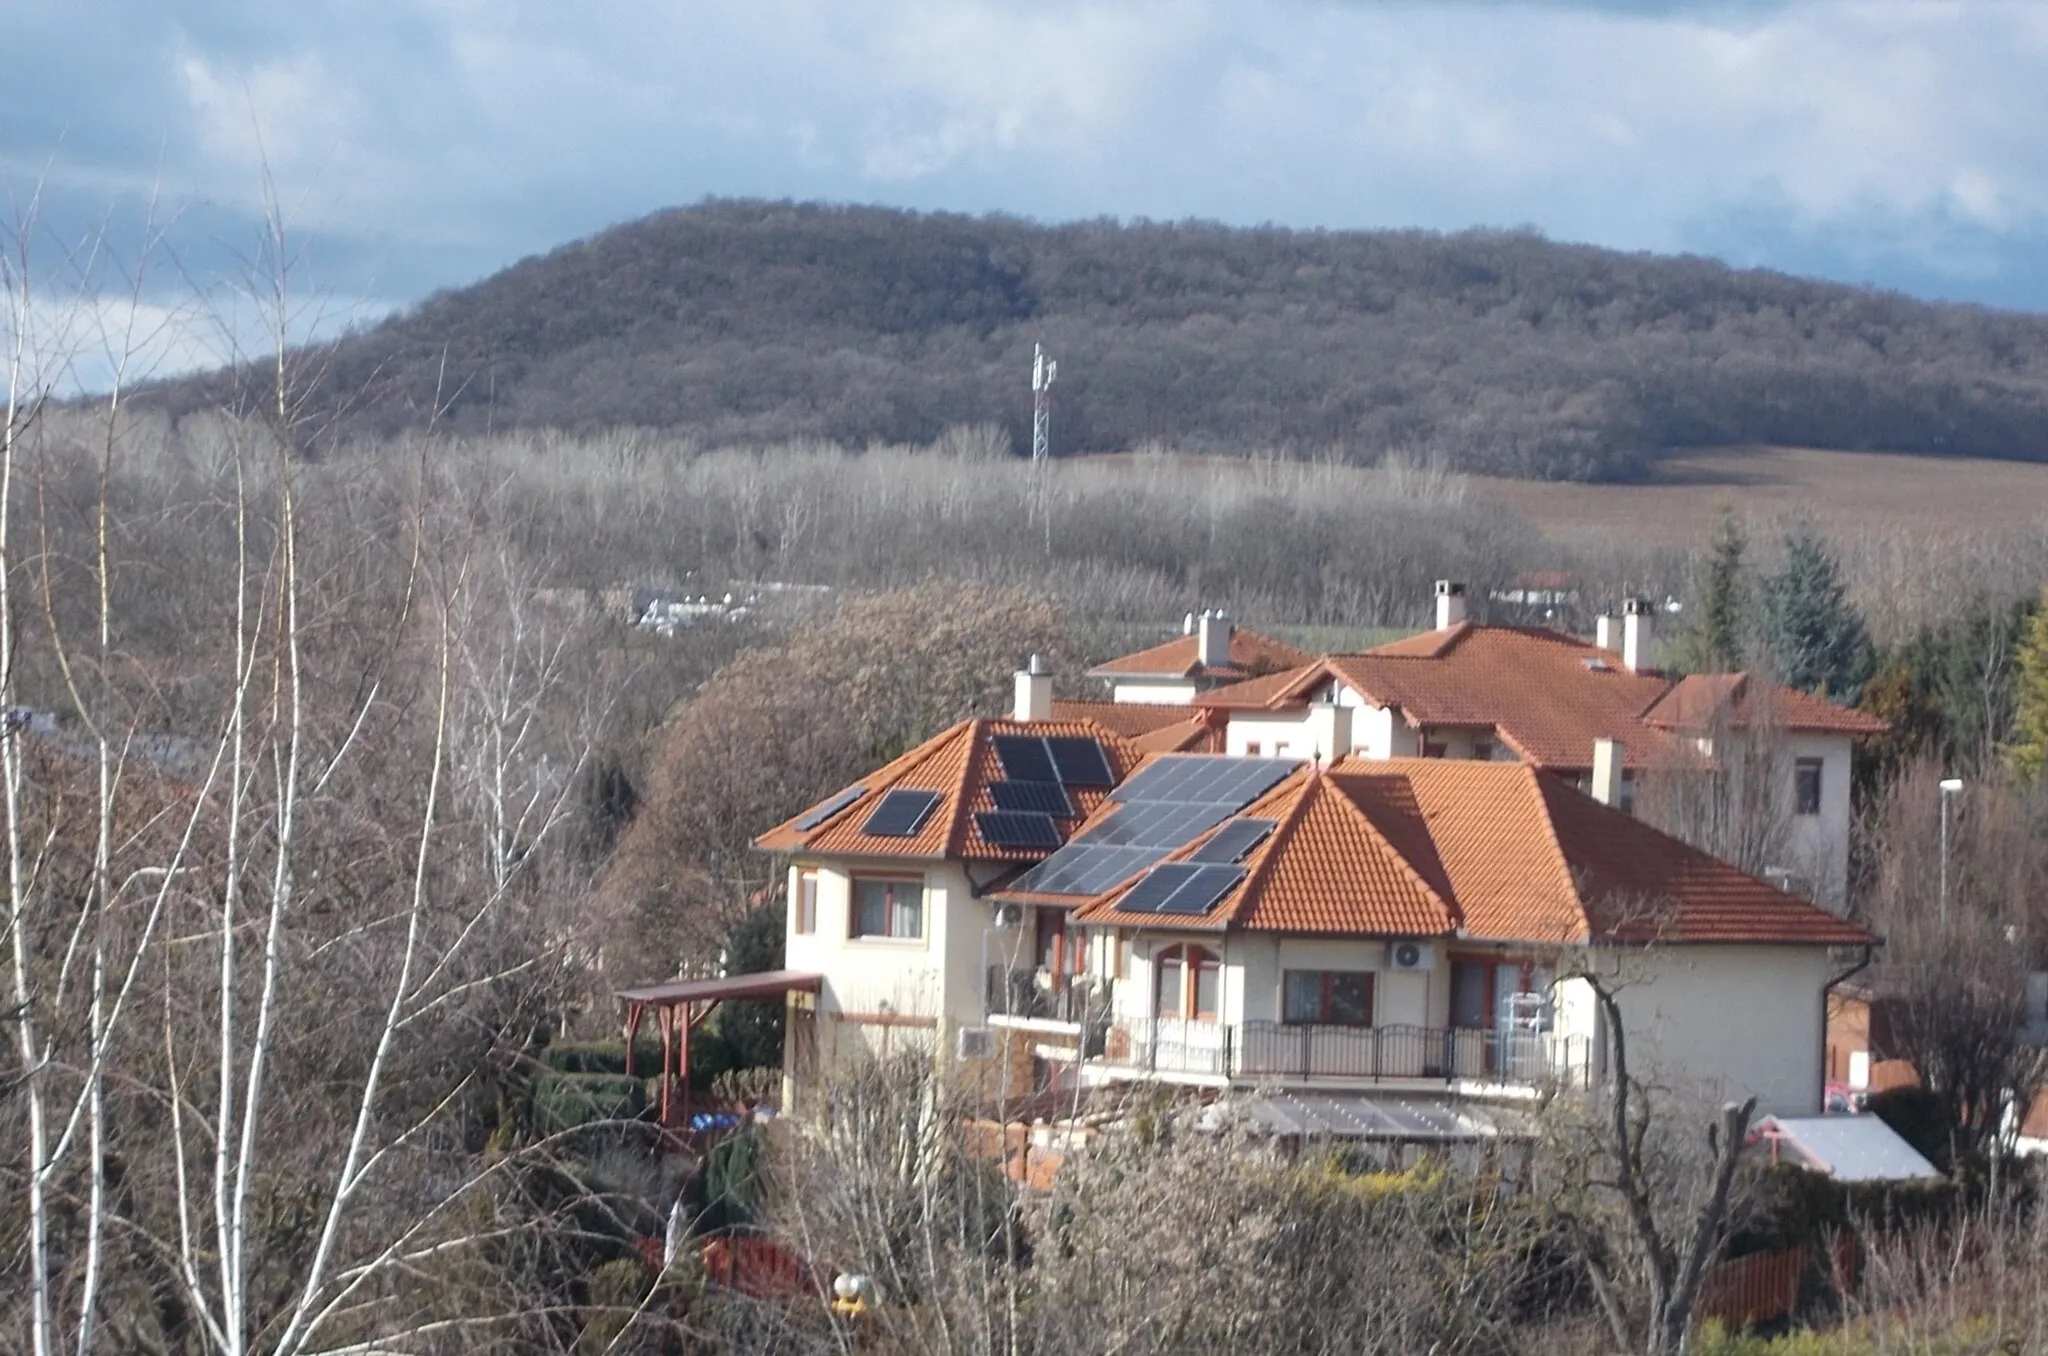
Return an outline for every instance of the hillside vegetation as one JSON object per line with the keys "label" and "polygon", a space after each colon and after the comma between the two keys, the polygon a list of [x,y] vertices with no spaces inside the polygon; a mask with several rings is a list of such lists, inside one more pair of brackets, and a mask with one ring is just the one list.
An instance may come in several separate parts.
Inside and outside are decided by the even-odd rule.
{"label": "hillside vegetation", "polygon": [[[1748,442],[2048,460],[2048,318],[1952,306],[1719,264],[1558,244],[1531,233],[1334,232],[1098,221],[1064,225],[785,203],[715,202],[650,216],[524,262],[302,358],[298,374],[321,429],[382,436],[438,420],[455,430],[640,426],[676,431],[706,446],[821,438],[847,445],[930,442],[949,427],[997,423],[1016,448],[1028,447],[1028,369],[1034,341],[1061,358],[1054,437],[1063,455],[1163,443],[1191,451],[1286,450],[1372,462],[1390,451],[1437,456],[1456,469],[1552,479],[1639,479],[1670,449]],[[223,372],[161,388],[153,398],[171,413],[261,398],[262,378]]]}

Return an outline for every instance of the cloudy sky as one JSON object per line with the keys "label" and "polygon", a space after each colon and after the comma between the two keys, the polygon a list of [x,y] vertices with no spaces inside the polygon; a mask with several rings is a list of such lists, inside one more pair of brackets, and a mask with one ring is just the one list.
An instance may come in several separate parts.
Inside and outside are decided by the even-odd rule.
{"label": "cloudy sky", "polygon": [[1333,227],[1533,226],[1554,237],[1632,249],[1691,252],[1942,297],[2048,311],[2048,3],[2043,0],[1486,0],[1039,0],[245,0],[3,0],[0,33],[10,76],[0,87],[0,174],[16,217],[39,187],[46,259],[106,223],[101,289],[136,257],[151,213],[168,227],[148,276],[145,312],[168,320],[165,361],[178,363],[222,339],[168,299],[196,285],[211,295],[256,250],[267,175],[290,223],[323,328],[400,305],[626,218],[711,195],[813,198],[1059,219],[1102,215]]}

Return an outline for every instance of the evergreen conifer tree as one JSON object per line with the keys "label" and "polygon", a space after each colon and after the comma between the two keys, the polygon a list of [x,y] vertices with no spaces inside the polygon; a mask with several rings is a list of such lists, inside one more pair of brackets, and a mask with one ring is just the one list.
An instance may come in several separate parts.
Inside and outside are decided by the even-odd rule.
{"label": "evergreen conifer tree", "polygon": [[2007,762],[2018,779],[2028,783],[2036,781],[2048,765],[2048,590],[2044,590],[2042,601],[2028,623],[2018,655],[2016,706],[2011,738],[2006,747]]}
{"label": "evergreen conifer tree", "polygon": [[1744,668],[1750,624],[1750,599],[1746,565],[1747,539],[1730,507],[1721,508],[1692,620],[1680,645],[1679,665],[1689,672],[1731,672]]}
{"label": "evergreen conifer tree", "polygon": [[1821,693],[1838,702],[1855,704],[1875,665],[1874,649],[1862,617],[1848,601],[1835,559],[1811,522],[1800,522],[1785,535],[1785,555],[1777,569],[1763,579],[1760,591],[1759,638],[1764,651],[1774,663],[1778,679],[1791,687]]}

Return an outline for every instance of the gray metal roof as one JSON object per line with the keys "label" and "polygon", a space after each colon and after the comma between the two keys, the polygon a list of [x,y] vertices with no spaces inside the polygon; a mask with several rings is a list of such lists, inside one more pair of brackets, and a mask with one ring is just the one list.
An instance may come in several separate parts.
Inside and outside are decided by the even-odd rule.
{"label": "gray metal roof", "polygon": [[1939,1178],[1941,1173],[1876,1115],[1860,1114],[1817,1117],[1766,1117],[1756,1128],[1766,1141],[1774,1139],[1808,1168],[1842,1181],[1892,1181]]}
{"label": "gray metal roof", "polygon": [[1523,1108],[1448,1095],[1434,1096],[1397,1093],[1334,1093],[1277,1091],[1230,1098],[1214,1107],[1218,1119],[1233,1118],[1250,1129],[1281,1135],[1403,1143],[1455,1143],[1532,1137],[1536,1128],[1532,1115]]}

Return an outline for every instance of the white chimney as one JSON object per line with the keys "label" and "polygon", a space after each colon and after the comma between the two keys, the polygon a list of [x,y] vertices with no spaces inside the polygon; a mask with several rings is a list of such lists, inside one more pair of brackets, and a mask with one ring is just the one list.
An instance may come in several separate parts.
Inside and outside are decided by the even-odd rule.
{"label": "white chimney", "polygon": [[1592,778],[1592,797],[1601,803],[1618,808],[1621,804],[1622,793],[1624,745],[1619,741],[1608,738],[1597,738],[1594,742]]}
{"label": "white chimney", "polygon": [[1436,629],[1440,631],[1450,629],[1466,620],[1466,584],[1440,579],[1435,584]]}
{"label": "white chimney", "polygon": [[1014,718],[1020,721],[1044,721],[1052,717],[1052,678],[1049,666],[1041,654],[1032,654],[1025,668],[1015,673],[1015,691]]}
{"label": "white chimney", "polygon": [[1596,618],[1596,647],[1601,650],[1611,652],[1620,652],[1620,618],[1610,614],[1603,614]]}
{"label": "white chimney", "polygon": [[1183,635],[1194,635],[1197,623],[1197,616],[1195,612],[1191,611],[1185,615]]}
{"label": "white chimney", "polygon": [[1203,668],[1218,667],[1228,664],[1230,641],[1235,627],[1228,615],[1220,611],[1204,611],[1197,620],[1198,662]]}
{"label": "white chimney", "polygon": [[1654,625],[1653,606],[1649,600],[1641,598],[1630,598],[1624,604],[1622,655],[1624,667],[1632,672],[1646,672],[1651,666],[1651,654]]}
{"label": "white chimney", "polygon": [[1309,707],[1308,726],[1312,757],[1323,763],[1335,762],[1349,754],[1352,748],[1351,708],[1334,701],[1316,702]]}

